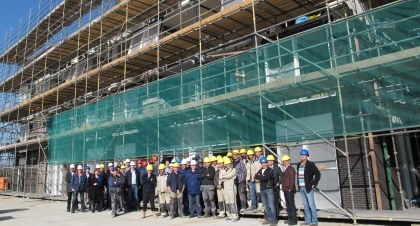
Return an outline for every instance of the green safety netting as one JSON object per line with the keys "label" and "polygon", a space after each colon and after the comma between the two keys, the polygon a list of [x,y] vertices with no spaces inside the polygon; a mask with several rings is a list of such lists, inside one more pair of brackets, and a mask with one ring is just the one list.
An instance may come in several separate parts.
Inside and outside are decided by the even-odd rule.
{"label": "green safety netting", "polygon": [[420,6],[418,1],[405,1],[319,27],[297,35],[263,45],[232,57],[222,59],[188,71],[141,86],[96,102],[75,108],[51,117],[48,124],[49,163],[61,163],[104,160],[149,155],[154,153],[169,154],[250,146],[262,143],[294,142],[322,137],[327,138],[370,131],[382,131],[419,125],[420,65],[417,58],[420,48]]}

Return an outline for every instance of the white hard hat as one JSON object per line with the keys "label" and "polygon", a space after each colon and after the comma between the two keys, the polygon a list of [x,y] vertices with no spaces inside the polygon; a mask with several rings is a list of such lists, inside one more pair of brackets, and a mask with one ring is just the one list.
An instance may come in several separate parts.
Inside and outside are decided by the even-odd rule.
{"label": "white hard hat", "polygon": [[130,163],[130,159],[127,158],[125,161],[126,163]]}
{"label": "white hard hat", "polygon": [[83,169],[82,165],[78,165],[77,168],[78,170],[82,170]]}
{"label": "white hard hat", "polygon": [[112,165],[114,164],[110,162],[109,164],[108,162],[108,167],[114,166]]}
{"label": "white hard hat", "polygon": [[190,162],[191,160],[188,156],[186,159],[187,162]]}
{"label": "white hard hat", "polygon": [[98,164],[96,164],[95,169],[99,169],[100,167],[100,165]]}
{"label": "white hard hat", "polygon": [[192,160],[190,164],[192,165],[196,165],[197,164],[196,160]]}
{"label": "white hard hat", "polygon": [[181,162],[181,164],[187,164],[187,160],[185,159],[184,158]]}
{"label": "white hard hat", "polygon": [[70,168],[74,168],[73,169],[76,167],[74,166],[76,165],[72,164],[71,163]]}
{"label": "white hard hat", "polygon": [[176,161],[174,157],[171,162],[171,163],[175,163]]}
{"label": "white hard hat", "polygon": [[170,165],[169,163],[169,167],[173,167],[173,166],[172,162]]}
{"label": "white hard hat", "polygon": [[133,161],[131,161],[130,164],[130,166],[135,166],[135,162]]}

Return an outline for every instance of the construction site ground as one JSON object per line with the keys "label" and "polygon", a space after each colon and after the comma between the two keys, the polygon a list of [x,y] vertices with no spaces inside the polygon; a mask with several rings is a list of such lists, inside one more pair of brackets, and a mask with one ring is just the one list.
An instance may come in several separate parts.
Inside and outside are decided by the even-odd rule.
{"label": "construction site ground", "polygon": [[[61,226],[67,225],[71,226],[78,225],[99,225],[103,226],[112,225],[130,225],[136,222],[146,225],[163,225],[174,226],[183,225],[222,226],[235,224],[243,226],[251,226],[260,225],[259,221],[260,215],[247,214],[242,216],[238,222],[227,221],[223,219],[203,218],[184,218],[186,219],[176,218],[171,220],[168,218],[152,218],[150,210],[147,211],[145,219],[140,219],[140,211],[119,215],[115,218],[111,218],[111,211],[105,211],[93,213],[89,212],[77,212],[73,214],[66,212],[66,203],[62,201],[57,201],[28,198],[22,198],[0,195],[0,226],[11,225],[15,226],[22,225],[26,226],[49,225]],[[319,225],[329,226],[352,225],[353,221],[342,218],[328,218],[320,216],[320,220]],[[420,225],[408,222],[386,221],[381,220],[377,221],[361,221],[357,222],[361,225]],[[385,213],[372,211],[371,219],[387,217],[391,217]],[[407,217],[414,217],[419,215],[416,209],[405,211]],[[283,222],[285,218],[283,216],[277,225],[285,225]],[[320,211],[320,215],[325,215],[325,211]],[[301,212],[299,222],[302,223]],[[402,211],[393,211],[396,212],[404,212]],[[417,213],[411,211],[416,211]]]}

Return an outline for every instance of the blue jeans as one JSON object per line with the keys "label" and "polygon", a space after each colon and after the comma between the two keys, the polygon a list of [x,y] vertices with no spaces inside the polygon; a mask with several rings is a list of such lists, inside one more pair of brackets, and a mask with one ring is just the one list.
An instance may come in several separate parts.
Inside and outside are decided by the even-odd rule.
{"label": "blue jeans", "polygon": [[258,205],[257,200],[256,190],[255,183],[254,181],[250,181],[248,182],[249,188],[251,203],[252,210],[253,209],[257,209]]}
{"label": "blue jeans", "polygon": [[304,206],[305,222],[308,223],[312,223],[316,224],[318,223],[317,216],[317,211],[315,202],[314,197],[314,191],[312,190],[309,192],[307,192],[305,187],[301,186],[299,189],[302,200]]}
{"label": "blue jeans", "polygon": [[272,224],[277,224],[277,219],[275,206],[274,195],[273,189],[265,189],[260,191],[260,193],[262,201],[265,207],[265,218]]}
{"label": "blue jeans", "polygon": [[[139,208],[138,190],[138,185],[131,185],[131,188],[128,189],[128,198],[129,202],[127,206],[129,206],[135,210],[135,209]],[[133,205],[135,206],[130,206]],[[134,198],[133,196],[134,194]]]}
{"label": "blue jeans", "polygon": [[195,210],[196,215],[201,215],[200,195],[201,194],[196,194],[194,195],[188,194],[189,206],[189,211],[191,216],[193,216]]}

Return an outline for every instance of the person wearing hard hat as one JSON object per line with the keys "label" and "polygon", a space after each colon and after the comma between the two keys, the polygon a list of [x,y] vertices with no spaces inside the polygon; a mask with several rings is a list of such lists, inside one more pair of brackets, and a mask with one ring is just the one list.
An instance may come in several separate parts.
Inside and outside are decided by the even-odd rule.
{"label": "person wearing hard hat", "polygon": [[246,194],[245,180],[247,175],[247,172],[246,167],[243,161],[242,162],[239,155],[239,151],[235,149],[235,150],[232,151],[233,164],[233,168],[235,168],[237,176],[236,179],[236,185],[237,187],[240,200],[240,211],[241,213],[245,211],[247,203]]}
{"label": "person wearing hard hat", "polygon": [[275,160],[274,156],[270,154],[270,155],[267,156],[268,166],[273,169],[274,175],[274,188],[273,186],[275,204],[276,210],[276,216],[279,216],[279,213],[283,208],[281,204],[281,200],[280,191],[281,190],[280,186],[282,182],[283,173],[279,166],[275,161]]}
{"label": "person wearing hard hat", "polygon": [[223,164],[224,162],[225,169],[220,172],[219,177],[220,180],[223,185],[223,196],[226,206],[229,211],[229,213],[227,217],[226,216],[226,220],[238,221],[239,219],[238,215],[238,211],[236,203],[236,199],[237,191],[235,180],[237,176],[236,170],[232,167],[232,163],[230,159],[229,158],[225,158]]}
{"label": "person wearing hard hat", "polygon": [[201,185],[201,181],[200,177],[201,173],[197,166],[197,161],[193,159],[190,163],[190,165],[191,169],[185,174],[185,180],[188,193],[189,207],[189,214],[190,212],[189,218],[192,218],[196,216],[201,219],[201,207],[200,203]]}
{"label": "person wearing hard hat", "polygon": [[[184,190],[182,198],[183,200],[183,210],[184,215],[187,215],[188,210],[189,212],[188,206],[189,202],[188,197],[189,199],[188,193],[188,189],[186,185]],[[190,165],[189,167],[187,159],[183,159],[181,160],[181,164],[179,170],[179,171],[184,177],[185,178],[187,173],[191,170]]]}
{"label": "person wearing hard hat", "polygon": [[174,167],[174,163],[170,163],[172,164],[169,164],[169,173],[167,173],[168,175],[173,172],[174,168],[173,165]]}
{"label": "person wearing hard hat", "polygon": [[173,165],[174,170],[168,177],[166,185],[171,198],[170,203],[170,217],[172,220],[175,216],[174,210],[178,208],[178,213],[181,218],[185,218],[185,216],[183,212],[183,193],[185,189],[185,181],[184,177],[179,171],[179,163],[174,163],[174,167]]}
{"label": "person wearing hard hat", "polygon": [[105,208],[108,208],[106,209],[110,210],[112,209],[111,198],[110,194],[109,193],[109,187],[108,183],[109,179],[111,176],[114,169],[114,166],[112,162],[109,162],[107,166],[108,166],[108,170],[105,173],[106,189],[105,188],[106,194],[106,203]]}
{"label": "person wearing hard hat", "polygon": [[246,167],[247,175],[245,181],[246,179],[247,197],[247,202],[248,206],[247,210],[252,211],[257,208],[257,204],[256,191],[255,186],[254,177],[251,172],[251,167],[254,160],[253,155],[254,157],[254,153],[251,149],[247,151],[246,157],[246,161],[244,161]]}
{"label": "person wearing hard hat", "polygon": [[211,160],[209,157],[205,157],[204,160],[204,165],[201,171],[200,177],[201,181],[201,187],[203,200],[205,208],[204,209],[204,217],[210,217],[210,210],[213,217],[214,218],[216,218],[216,213],[215,192],[214,181],[215,171],[214,167],[211,166]]}
{"label": "person wearing hard hat", "polygon": [[229,151],[226,155],[226,157],[230,158],[231,160],[232,158],[232,152]]}
{"label": "person wearing hard hat", "polygon": [[304,207],[305,221],[303,224],[310,225],[318,225],[317,212],[314,196],[314,190],[318,184],[321,177],[321,175],[317,167],[313,162],[309,161],[309,150],[305,149],[300,150],[301,162],[297,164],[298,181],[297,179],[299,189]]}
{"label": "person wearing hard hat", "polygon": [[[169,164],[170,166],[170,161],[168,160],[166,160],[164,166],[165,164],[165,171],[166,173],[170,173]],[[159,166],[160,166],[159,164],[158,168],[159,170]]]}
{"label": "person wearing hard hat", "polygon": [[198,158],[200,159],[196,160],[197,164],[197,168],[200,170],[204,167],[204,163],[202,158]]}
{"label": "person wearing hard hat", "polygon": [[158,170],[159,168],[159,173],[157,177],[157,184],[156,189],[155,196],[158,196],[159,202],[159,207],[161,215],[164,218],[168,216],[170,201],[170,195],[167,189],[166,183],[167,181],[168,175],[165,170],[165,168],[166,168],[164,164],[160,164]]}
{"label": "person wearing hard hat", "polygon": [[127,201],[126,201],[128,196],[127,193],[127,182],[125,165],[121,165],[120,167],[119,165],[119,173],[118,171],[119,180],[121,180],[121,184],[122,184],[121,188],[121,192],[118,194],[119,206],[119,212],[122,211],[125,213],[128,213],[127,206]]}
{"label": "person wearing hard hat", "polygon": [[139,188],[141,185],[140,181],[141,179],[141,173],[137,170],[135,168],[135,162],[131,161],[129,165],[130,165],[130,169],[126,172],[127,186],[128,199],[127,200],[127,206],[128,210],[132,211],[136,211],[138,209],[139,205],[139,199],[138,194]]}
{"label": "person wearing hard hat", "polygon": [[297,212],[295,204],[295,197],[296,189],[295,182],[296,174],[296,170],[291,166],[290,162],[290,156],[288,155],[283,155],[281,159],[283,164],[285,168],[285,171],[283,172],[282,189],[285,197],[286,205],[286,209],[288,217],[288,220],[284,222],[289,225],[297,225]]}
{"label": "person wearing hard hat", "polygon": [[150,203],[152,214],[152,215],[155,219],[157,216],[155,210],[155,203],[154,201],[157,184],[157,179],[156,175],[153,174],[153,165],[149,164],[146,168],[148,173],[142,176],[143,196],[143,211],[141,211],[141,218],[145,218],[147,207],[147,203]]}
{"label": "person wearing hard hat", "polygon": [[89,208],[92,212],[93,209],[94,199],[94,191],[92,187],[93,183],[93,175],[94,174],[90,173],[90,166],[86,165],[85,168],[86,181],[85,194],[85,200],[88,204],[89,202]]}
{"label": "person wearing hard hat", "polygon": [[66,174],[65,178],[66,182],[67,202],[67,212],[68,212],[72,211],[69,209],[71,208],[72,196],[73,192],[71,186],[71,181],[74,173],[75,168],[74,164],[71,164],[70,163],[68,172]]}
{"label": "person wearing hard hat", "polygon": [[217,218],[225,218],[226,216],[226,208],[224,195],[223,182],[220,178],[221,172],[224,171],[224,161],[222,157],[219,157],[217,161],[218,165],[217,169],[215,172],[214,183],[217,195],[217,199],[218,203],[219,213],[217,216]]}
{"label": "person wearing hard hat", "polygon": [[259,160],[261,164],[262,168],[257,172],[254,179],[259,181],[260,185],[261,193],[260,191],[262,201],[265,207],[265,212],[264,219],[261,224],[268,224],[271,226],[277,225],[277,219],[275,206],[274,193],[273,189],[274,187],[274,170],[268,166],[268,162],[266,157],[262,156]]}
{"label": "person wearing hard hat", "polygon": [[110,205],[112,210],[111,215],[113,218],[117,216],[117,200],[119,199],[119,195],[121,192],[121,191],[123,184],[124,181],[120,179],[118,169],[116,168],[112,168],[111,174],[109,177],[108,182],[109,190],[109,194],[111,201]]}
{"label": "person wearing hard hat", "polygon": [[71,213],[74,213],[77,207],[77,201],[78,195],[80,196],[81,210],[83,212],[85,212],[86,206],[85,208],[84,193],[86,185],[86,176],[83,172],[83,168],[81,164],[77,166],[77,171],[72,177],[71,184],[71,188],[73,192],[73,203],[71,211]]}
{"label": "person wearing hard hat", "polygon": [[[260,147],[256,147],[254,150],[255,155],[254,160],[251,166],[251,177],[254,177],[255,173],[259,171],[261,169],[261,165],[260,161],[259,161],[262,156],[262,148]],[[264,212],[264,209],[260,194],[260,186],[259,182],[254,180],[255,182],[256,199],[258,204],[258,206],[257,208],[252,211],[254,212]]]}

